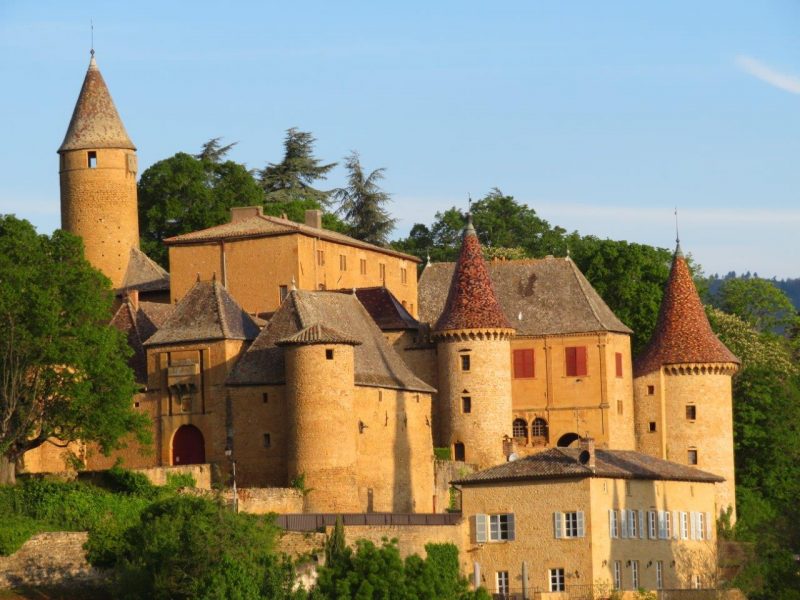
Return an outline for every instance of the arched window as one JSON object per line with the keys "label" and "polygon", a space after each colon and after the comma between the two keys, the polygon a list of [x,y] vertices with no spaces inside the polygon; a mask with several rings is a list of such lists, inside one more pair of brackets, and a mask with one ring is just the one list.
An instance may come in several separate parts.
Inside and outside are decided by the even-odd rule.
{"label": "arched window", "polygon": [[456,442],[454,445],[454,460],[459,461],[465,461],[465,445],[461,442]]}
{"label": "arched window", "polygon": [[512,428],[513,438],[527,438],[527,421],[521,418],[517,418],[513,420]]}
{"label": "arched window", "polygon": [[548,438],[548,425],[546,420],[538,416],[533,422],[531,426],[531,432],[533,437]]}
{"label": "arched window", "polygon": [[575,447],[581,438],[577,433],[566,433],[560,437],[557,443],[557,447]]}

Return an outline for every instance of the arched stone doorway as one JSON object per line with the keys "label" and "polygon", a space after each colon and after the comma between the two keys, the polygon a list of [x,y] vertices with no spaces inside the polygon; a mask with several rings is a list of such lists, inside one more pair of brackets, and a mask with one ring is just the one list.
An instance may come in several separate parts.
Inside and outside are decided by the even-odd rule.
{"label": "arched stone doorway", "polygon": [[192,425],[183,425],[177,429],[173,437],[172,450],[172,465],[200,464],[205,462],[204,437],[198,428]]}
{"label": "arched stone doorway", "polygon": [[572,446],[582,438],[576,433],[568,433],[563,435],[558,439],[557,444],[558,447],[568,447]]}

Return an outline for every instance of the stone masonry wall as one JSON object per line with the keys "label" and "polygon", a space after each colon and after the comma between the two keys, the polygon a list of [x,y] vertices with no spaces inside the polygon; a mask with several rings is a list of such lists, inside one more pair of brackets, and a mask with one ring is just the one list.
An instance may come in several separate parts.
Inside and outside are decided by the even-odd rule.
{"label": "stone masonry wall", "polygon": [[55,585],[67,583],[86,583],[96,581],[101,577],[101,573],[89,565],[85,558],[83,546],[89,535],[84,532],[52,532],[33,535],[15,554],[5,557],[0,555],[0,589],[12,587],[27,586]]}

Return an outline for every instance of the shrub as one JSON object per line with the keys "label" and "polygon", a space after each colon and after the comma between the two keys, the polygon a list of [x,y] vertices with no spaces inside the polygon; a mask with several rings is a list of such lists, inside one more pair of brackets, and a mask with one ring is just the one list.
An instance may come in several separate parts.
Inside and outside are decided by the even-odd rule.
{"label": "shrub", "polygon": [[187,473],[167,473],[166,480],[167,480],[166,487],[175,490],[182,488],[192,488],[196,487],[196,480],[191,473],[185,472]]}
{"label": "shrub", "polygon": [[147,497],[151,497],[155,496],[157,489],[144,474],[125,469],[117,465],[115,465],[104,473],[104,482],[111,491],[132,495]]}
{"label": "shrub", "polygon": [[0,555],[6,556],[15,553],[32,535],[41,531],[41,527],[40,523],[33,519],[22,516],[13,516],[9,517],[5,517],[0,522]]}
{"label": "shrub", "polygon": [[436,459],[441,460],[452,460],[451,447],[434,447],[434,455]]}

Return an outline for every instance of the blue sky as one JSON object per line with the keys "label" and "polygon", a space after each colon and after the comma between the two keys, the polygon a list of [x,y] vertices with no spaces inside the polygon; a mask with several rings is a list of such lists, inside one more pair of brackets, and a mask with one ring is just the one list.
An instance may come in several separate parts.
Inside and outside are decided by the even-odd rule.
{"label": "blue sky", "polygon": [[[57,149],[63,137],[88,63],[90,20],[94,20],[97,60],[139,155],[140,170],[179,151],[195,152],[211,136],[239,142],[230,157],[253,168],[281,159],[284,130],[293,126],[315,133],[319,157],[332,162],[357,149],[366,168],[387,167],[385,188],[393,194],[392,212],[399,220],[395,236],[404,235],[414,222],[430,223],[435,213],[497,187],[535,209],[540,216],[569,230],[669,247],[674,244],[673,209],[679,207],[682,244],[709,273],[750,270],[765,276],[800,277],[800,1],[651,2],[294,2],[62,2],[1,0],[0,5],[0,108],[3,142],[0,146],[0,211],[29,219],[44,233],[59,225]],[[343,183],[344,172],[338,168],[327,181],[331,188]]]}

